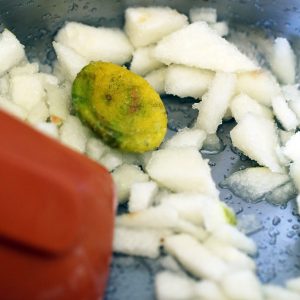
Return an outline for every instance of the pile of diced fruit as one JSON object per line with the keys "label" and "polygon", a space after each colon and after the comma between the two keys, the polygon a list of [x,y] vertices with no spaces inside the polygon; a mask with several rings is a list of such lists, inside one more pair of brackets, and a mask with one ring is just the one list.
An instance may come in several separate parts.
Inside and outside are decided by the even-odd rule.
{"label": "pile of diced fruit", "polygon": [[[105,167],[111,172],[116,184],[119,204],[128,204],[128,212],[116,217],[114,252],[156,259],[160,257],[164,270],[156,275],[155,284],[157,299],[164,300],[196,299],[215,300],[300,300],[300,278],[289,279],[284,286],[262,285],[256,274],[256,267],[253,258],[257,250],[254,241],[237,229],[235,216],[232,210],[219,199],[219,193],[211,176],[208,160],[202,158],[201,150],[204,144],[218,144],[217,129],[223,120],[235,119],[236,124],[230,133],[233,146],[252,160],[257,162],[258,166],[239,171],[228,177],[223,184],[248,201],[256,201],[263,198],[273,199],[277,203],[285,203],[300,191],[300,133],[296,131],[300,125],[300,93],[296,78],[296,57],[289,41],[282,37],[276,38],[254,35],[235,34],[224,21],[217,21],[216,10],[211,8],[191,8],[189,17],[167,7],[139,7],[126,9],[124,30],[116,28],[93,27],[70,21],[56,34],[53,44],[57,59],[51,67],[27,60],[23,46],[9,30],[4,30],[0,39],[0,108],[31,124],[35,128],[88,156]],[[72,109],[71,89],[72,83],[79,71],[91,61],[103,61],[121,65],[128,64],[131,71],[145,78],[159,94],[171,94],[181,98],[192,97],[197,101],[193,108],[199,111],[197,120],[191,128],[182,128],[170,139],[163,142],[159,149],[142,154],[124,153],[107,145],[90,129],[83,125]]]}

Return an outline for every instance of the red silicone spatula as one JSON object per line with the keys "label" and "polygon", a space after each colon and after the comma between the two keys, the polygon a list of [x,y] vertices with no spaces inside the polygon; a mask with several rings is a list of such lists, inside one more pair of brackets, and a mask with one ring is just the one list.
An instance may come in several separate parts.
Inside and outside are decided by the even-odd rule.
{"label": "red silicone spatula", "polygon": [[67,300],[92,300],[101,299],[106,283],[111,255],[115,200],[113,183],[110,174],[98,164],[43,135],[23,123],[0,111],[0,278],[0,299],[11,300],[35,300],[40,299]]}

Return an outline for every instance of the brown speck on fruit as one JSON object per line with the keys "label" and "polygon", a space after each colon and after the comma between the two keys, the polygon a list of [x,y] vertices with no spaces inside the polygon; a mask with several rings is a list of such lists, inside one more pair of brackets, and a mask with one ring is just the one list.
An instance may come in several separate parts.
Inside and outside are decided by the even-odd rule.
{"label": "brown speck on fruit", "polygon": [[50,118],[51,123],[53,123],[57,125],[58,125],[62,124],[63,120],[59,117],[55,115],[51,115]]}
{"label": "brown speck on fruit", "polygon": [[106,94],[105,97],[105,98],[107,101],[111,101],[112,100],[112,96],[110,94]]}
{"label": "brown speck on fruit", "polygon": [[131,100],[132,100],[130,105],[129,107],[129,111],[130,113],[134,113],[138,111],[141,105],[140,104],[138,92],[136,88],[133,88],[131,92]]}

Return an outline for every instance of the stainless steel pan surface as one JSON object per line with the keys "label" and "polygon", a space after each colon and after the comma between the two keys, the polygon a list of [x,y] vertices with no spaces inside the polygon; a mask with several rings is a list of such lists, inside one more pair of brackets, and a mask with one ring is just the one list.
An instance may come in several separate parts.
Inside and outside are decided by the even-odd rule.
{"label": "stainless steel pan surface", "polygon": [[[245,25],[251,28],[257,27],[279,36],[287,36],[292,42],[295,50],[300,54],[300,3],[296,0],[267,0],[263,1],[253,0],[197,0],[182,1],[178,0],[139,0],[76,0],[70,1],[62,0],[0,0],[0,25],[1,29],[6,27],[13,31],[20,40],[27,46],[26,51],[30,58],[38,58],[41,62],[50,63],[56,58],[50,43],[59,28],[68,20],[80,21],[91,25],[116,26],[122,27],[123,21],[123,13],[126,7],[136,5],[145,6],[156,5],[173,7],[184,13],[188,12],[189,8],[196,6],[216,7],[221,18],[229,21],[231,26]],[[228,190],[220,188],[222,199],[233,208],[239,217],[244,215],[255,214],[262,225],[252,236],[257,243],[259,252],[256,258],[259,276],[263,282],[281,283],[286,279],[300,275],[300,216],[296,214],[296,207],[294,201],[290,201],[286,206],[275,206],[263,201],[255,204],[251,204],[242,199],[237,198]],[[106,300],[124,299],[139,300],[154,299],[153,282],[153,276],[160,267],[158,262],[146,259],[115,255],[112,264],[110,279],[106,294]],[[217,154],[204,154],[210,161],[215,181],[219,183],[227,176],[239,169],[254,164],[232,149],[228,133],[235,123],[227,122],[219,129],[218,134],[223,143],[223,150]],[[192,99],[179,100],[174,97],[167,96],[163,98],[168,111],[169,125],[169,134],[192,123],[196,116],[191,107],[193,103]]]}

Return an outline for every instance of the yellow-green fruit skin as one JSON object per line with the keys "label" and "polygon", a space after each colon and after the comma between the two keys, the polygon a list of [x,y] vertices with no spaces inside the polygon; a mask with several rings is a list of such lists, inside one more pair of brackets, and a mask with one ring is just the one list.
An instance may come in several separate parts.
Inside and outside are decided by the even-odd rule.
{"label": "yellow-green fruit skin", "polygon": [[123,67],[111,63],[101,62],[92,62],[81,70],[73,83],[72,92],[72,102],[74,110],[81,120],[86,124],[106,143],[110,146],[128,152],[141,153],[152,150],[158,147],[164,139],[167,129],[167,114],[163,103],[160,97],[154,89],[150,86],[146,80]]}

